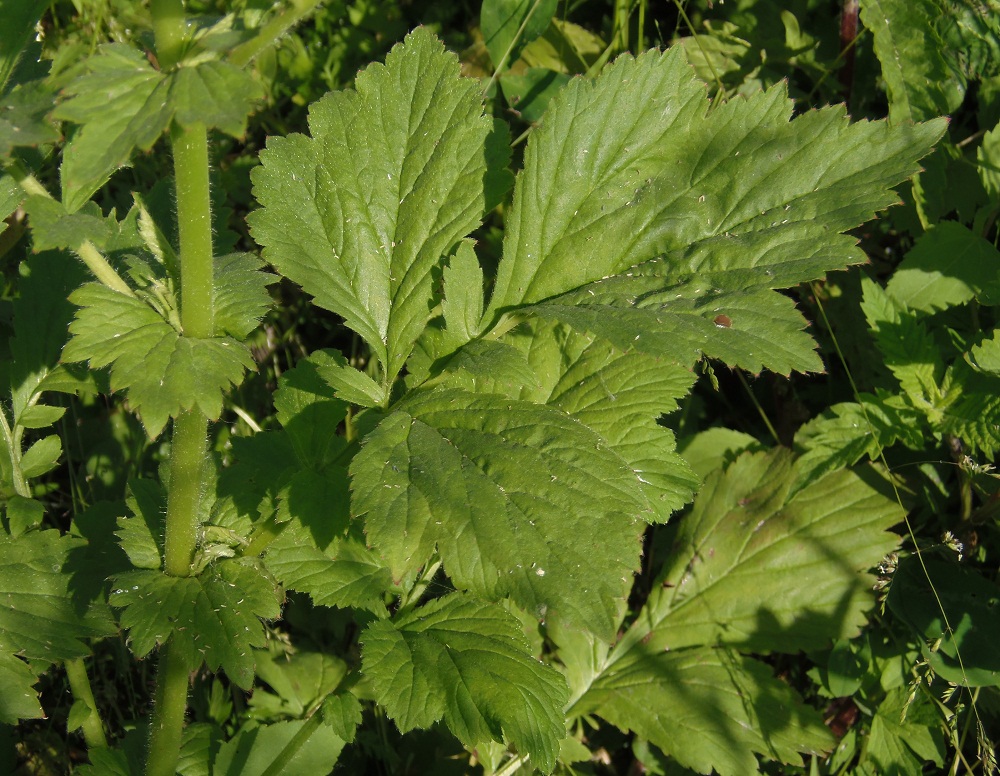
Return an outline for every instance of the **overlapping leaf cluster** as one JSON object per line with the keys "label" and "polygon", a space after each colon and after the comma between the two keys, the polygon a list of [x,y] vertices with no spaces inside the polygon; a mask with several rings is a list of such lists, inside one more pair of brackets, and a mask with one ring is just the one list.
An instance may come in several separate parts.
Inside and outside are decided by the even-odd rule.
{"label": "overlapping leaf cluster", "polygon": [[[364,338],[376,359],[363,376],[338,354],[322,356],[322,382],[310,400],[281,419],[309,478],[320,471],[295,439],[336,395],[368,409],[348,421],[363,443],[350,464],[350,525],[335,520],[339,537],[363,527],[371,558],[388,569],[406,604],[399,615],[371,624],[362,636],[365,668],[377,698],[403,729],[441,719],[470,747],[504,739],[547,771],[554,767],[564,724],[562,681],[536,660],[493,601],[508,600],[556,633],[570,698],[570,716],[595,710],[620,727],[637,730],[697,770],[739,773],[753,767],[754,752],[788,761],[830,745],[819,724],[766,669],[733,651],[798,649],[856,631],[868,600],[860,574],[894,544],[884,531],[899,515],[885,496],[841,472],[796,495],[788,459],[758,456],[708,485],[663,576],[663,593],[652,598],[621,646],[607,650],[623,620],[645,523],[664,521],[690,498],[698,482],[656,420],[690,389],[694,363],[706,355],[749,370],[821,370],[803,319],[782,289],[865,258],[843,233],[896,201],[891,187],[910,175],[944,129],[942,122],[890,128],[883,122],[850,123],[840,107],[814,111],[795,119],[783,86],[712,109],[680,49],[621,58],[593,82],[573,81],[552,101],[542,126],[532,133],[506,218],[503,256],[493,282],[486,282],[469,237],[504,178],[476,84],[460,78],[458,64],[426,30],[417,30],[385,60],[359,75],[356,92],[329,95],[310,108],[310,135],[271,140],[252,179],[261,208],[249,220],[266,259]],[[316,535],[299,563],[272,569],[314,595],[337,584],[338,555]],[[675,735],[680,712],[662,700],[708,682],[721,688],[695,724],[697,745]],[[409,598],[439,561],[456,592],[421,606]],[[822,558],[830,563],[829,577],[792,596],[797,572]],[[747,579],[772,579],[765,598],[745,597]],[[502,672],[518,703],[501,694],[490,672]],[[798,709],[767,728],[756,724],[790,705]],[[297,542],[311,535],[292,519]],[[764,600],[788,604],[766,612]]]}

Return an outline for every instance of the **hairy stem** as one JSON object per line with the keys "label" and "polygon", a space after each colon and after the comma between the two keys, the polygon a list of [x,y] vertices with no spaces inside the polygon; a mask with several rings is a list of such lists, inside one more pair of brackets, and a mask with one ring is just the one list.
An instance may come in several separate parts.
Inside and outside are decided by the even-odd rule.
{"label": "hairy stem", "polygon": [[276,15],[258,29],[257,34],[249,40],[235,47],[228,55],[229,62],[239,67],[244,67],[265,50],[274,45],[281,36],[290,28],[315,9],[321,0],[292,0],[289,7],[281,13]]}
{"label": "hairy stem", "polygon": [[99,715],[84,661],[81,657],[65,661],[65,668],[72,693],[75,699],[84,703],[91,712],[82,724],[83,735],[88,748],[104,747],[108,745],[101,719]]}
{"label": "hairy stem", "polygon": [[166,644],[160,651],[154,707],[155,711],[152,722],[146,776],[174,776],[181,743],[187,698],[189,670],[183,658]]}
{"label": "hairy stem", "polygon": [[169,489],[167,503],[165,538],[165,572],[173,576],[185,577],[190,575],[197,540],[198,526],[198,507],[202,493],[202,472],[206,452],[207,420],[204,414],[198,411],[184,412],[174,420],[169,467]]}
{"label": "hairy stem", "polygon": [[181,323],[185,336],[205,338],[214,336],[213,273],[211,215],[207,134],[205,125],[197,124],[186,128],[175,128],[172,135],[181,267]]}
{"label": "hairy stem", "polygon": [[151,0],[152,23],[155,37],[157,60],[162,70],[170,69],[179,62],[183,54],[187,36],[187,29],[182,0]]}

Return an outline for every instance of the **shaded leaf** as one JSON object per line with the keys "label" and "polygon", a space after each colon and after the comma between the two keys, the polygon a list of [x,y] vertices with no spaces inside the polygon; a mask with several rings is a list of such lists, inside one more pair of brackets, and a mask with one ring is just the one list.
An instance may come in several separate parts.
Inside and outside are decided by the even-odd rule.
{"label": "shaded leaf", "polygon": [[345,743],[329,726],[320,726],[312,729],[308,737],[290,758],[283,761],[278,760],[291,742],[309,722],[296,720],[264,725],[249,723],[241,728],[232,739],[222,745],[216,758],[212,772],[214,776],[262,776],[265,772],[282,776],[326,776],[334,766]]}
{"label": "shaded leaf", "polygon": [[946,48],[935,28],[935,22],[942,14],[941,5],[933,0],[860,0],[861,20],[872,33],[875,53],[881,65],[889,98],[890,116],[894,123],[924,120],[953,112],[961,103],[965,92],[965,78],[946,61]]}
{"label": "shaded leaf", "polygon": [[469,748],[493,740],[509,740],[520,752],[529,754],[533,765],[546,773],[552,772],[565,730],[562,708],[567,698],[565,682],[555,670],[537,660],[529,650],[519,621],[499,606],[454,594],[435,600],[395,620],[382,620],[369,625],[361,636],[364,673],[372,681],[376,698],[404,733],[416,727],[428,727],[440,718]]}
{"label": "shaded leaf", "polygon": [[522,49],[546,30],[557,10],[558,0],[486,0],[482,3],[480,15],[480,26],[486,47],[496,70],[508,67],[517,60]]}
{"label": "shaded leaf", "polygon": [[804,705],[792,689],[772,676],[769,666],[727,650],[703,648],[666,652],[649,646],[633,647],[607,668],[585,697],[580,711],[594,712],[623,730],[630,730],[657,745],[684,766],[702,774],[717,773],[721,776],[737,776],[758,772],[757,754],[791,764],[801,764],[801,753],[823,755],[835,743],[817,711]]}
{"label": "shaded leaf", "polygon": [[690,514],[682,522],[658,582],[623,644],[642,640],[652,648],[668,649],[721,643],[760,652],[821,648],[835,639],[854,636],[866,620],[866,612],[873,604],[873,578],[866,572],[899,544],[899,538],[886,530],[904,517],[897,503],[859,475],[846,470],[834,472],[791,496],[789,492],[794,478],[792,455],[779,451],[763,454],[745,454],[725,470],[707,478]]}
{"label": "shaded leaf", "polygon": [[919,238],[892,275],[886,287],[887,292],[910,309],[930,313],[969,302],[974,298],[987,305],[1000,303],[1000,252],[992,244],[957,222],[943,221]]}

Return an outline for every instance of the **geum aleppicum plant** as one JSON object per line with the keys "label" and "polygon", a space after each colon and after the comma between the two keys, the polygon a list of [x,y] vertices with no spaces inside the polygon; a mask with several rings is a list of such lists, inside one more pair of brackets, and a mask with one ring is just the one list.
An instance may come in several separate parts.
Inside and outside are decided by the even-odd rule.
{"label": "geum aleppicum plant", "polygon": [[[707,478],[641,611],[626,610],[646,526],[665,522],[700,486],[657,419],[691,389],[694,363],[705,356],[751,372],[823,369],[793,302],[777,291],[865,259],[847,231],[896,201],[890,187],[907,178],[944,130],[944,122],[891,127],[881,121],[850,124],[842,107],[795,117],[783,85],[714,107],[679,49],[621,57],[593,81],[573,80],[553,101],[529,139],[505,219],[504,251],[496,276],[487,282],[469,236],[510,188],[508,131],[485,114],[481,83],[461,77],[457,59],[427,29],[417,29],[386,58],[358,75],[355,91],[328,94],[309,109],[309,134],[270,139],[252,179],[259,208],[247,219],[266,260],[364,339],[375,365],[363,373],[333,349],[317,352],[284,375],[274,401],[281,430],[233,440],[234,465],[221,471],[206,449],[206,425],[221,413],[223,391],[254,366],[243,341],[265,309],[267,276],[252,255],[213,256],[207,129],[239,135],[257,92],[250,75],[189,37],[179,3],[153,2],[158,68],[124,45],[101,49],[66,86],[56,116],[80,125],[64,151],[62,202],[52,202],[16,160],[8,166],[26,191],[37,246],[74,250],[100,278],[70,297],[79,308],[62,359],[110,367],[112,381],[154,437],[171,423],[171,451],[164,484],[136,481],[117,535],[127,559],[112,575],[109,600],[137,658],[158,651],[158,681],[146,773],[174,773],[177,753],[218,773],[237,773],[239,761],[277,770],[308,749],[314,773],[328,772],[361,719],[361,701],[374,701],[404,732],[441,721],[490,771],[529,763],[544,772],[588,756],[578,741],[595,716],[649,740],[689,769],[733,775],[752,772],[758,755],[790,763],[833,744],[820,718],[755,655],[815,648],[856,633],[871,602],[869,569],[898,543],[887,531],[901,510],[866,478],[841,469],[792,492],[797,463],[787,452],[748,455]],[[189,676],[204,663],[247,690],[268,664],[262,621],[280,616],[281,588],[307,593],[316,604],[358,610],[360,666],[339,661],[339,676],[292,721],[245,727],[213,754],[219,733],[199,724],[182,733]],[[49,595],[0,611],[3,696],[32,699],[31,670],[19,658],[70,660],[82,656],[83,640],[111,630],[103,600],[94,619],[68,618],[65,570]],[[176,179],[177,235],[142,197],[122,222],[86,203],[112,170],[169,129]],[[51,530],[14,530],[8,516],[5,559],[64,541]],[[49,623],[73,648],[36,650],[18,616]],[[125,754],[104,750],[93,732],[91,763],[128,773]],[[27,701],[4,711],[4,722],[41,713]],[[544,650],[525,635],[529,622],[549,643]],[[49,568],[62,568],[65,549],[44,558]],[[0,568],[8,584],[19,572],[12,559]],[[106,115],[108,93],[121,102]]]}
{"label": "geum aleppicum plant", "polygon": [[[252,178],[260,208],[248,220],[267,261],[365,339],[378,368],[362,374],[334,350],[317,353],[287,375],[275,400],[284,431],[239,443],[258,492],[243,495],[274,540],[255,542],[273,576],[321,604],[368,609],[376,618],[361,632],[361,671],[375,700],[403,731],[441,721],[489,767],[499,767],[506,746],[544,772],[580,756],[566,729],[593,714],[650,740],[690,769],[737,774],[756,769],[755,754],[790,762],[833,745],[820,719],[761,663],[740,654],[816,648],[857,631],[871,602],[869,569],[898,542],[886,529],[901,518],[899,507],[865,479],[842,469],[792,494],[796,463],[785,453],[748,456],[707,480],[643,609],[629,617],[626,606],[646,524],[663,522],[690,498],[698,482],[656,420],[690,389],[694,362],[705,355],[753,372],[823,369],[791,300],[776,291],[865,259],[852,238],[842,234],[896,201],[890,187],[910,175],[944,130],[943,122],[892,127],[883,122],[849,124],[842,107],[813,111],[795,119],[783,86],[710,109],[705,91],[677,49],[618,59],[594,81],[574,80],[554,100],[529,140],[505,220],[503,259],[488,285],[468,237],[504,184],[504,128],[482,114],[482,94],[428,31],[420,30],[357,78],[355,92],[330,94],[310,107],[309,134],[271,139]],[[523,635],[523,621],[540,622],[551,646],[540,663]],[[276,443],[295,453],[284,472],[264,471],[265,451]],[[430,579],[446,580],[454,591],[426,600]],[[349,491],[350,507],[331,508],[329,496]]]}

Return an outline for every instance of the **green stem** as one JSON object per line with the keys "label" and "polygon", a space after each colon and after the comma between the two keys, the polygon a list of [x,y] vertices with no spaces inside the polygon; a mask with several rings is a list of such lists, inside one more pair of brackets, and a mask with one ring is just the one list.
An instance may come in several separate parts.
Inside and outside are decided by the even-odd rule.
{"label": "green stem", "polygon": [[229,62],[238,67],[244,67],[265,50],[276,43],[279,38],[290,28],[315,9],[321,0],[292,0],[290,7],[281,13],[275,16],[259,28],[255,36],[249,40],[235,47],[228,55]]}
{"label": "green stem", "polygon": [[521,38],[528,24],[541,2],[541,0],[535,0],[515,34],[507,49],[502,56],[500,62],[496,63],[494,71],[483,90],[483,95],[488,94],[491,88],[506,66],[511,55],[517,43]]}
{"label": "green stem", "polygon": [[181,413],[174,421],[169,467],[170,476],[165,531],[165,572],[173,576],[185,577],[190,575],[198,536],[198,508],[202,493],[202,471],[206,452],[207,418],[200,410]]}
{"label": "green stem", "polygon": [[175,776],[185,717],[189,679],[189,670],[182,656],[166,645],[161,648],[157,676],[157,682],[146,772],[146,776]]}
{"label": "green stem", "polygon": [[0,406],[0,437],[9,454],[14,489],[17,495],[27,498],[31,498],[31,491],[21,469],[21,454],[20,439],[13,433],[4,410]]}
{"label": "green stem", "polygon": [[152,0],[151,5],[152,22],[155,38],[157,60],[161,69],[166,70],[171,68],[179,62],[183,55],[187,37],[187,28],[182,0]]}
{"label": "green stem", "polygon": [[82,726],[85,741],[89,749],[108,746],[103,727],[84,662],[83,658],[76,658],[66,661],[65,665],[67,676],[74,698],[84,703],[90,711]]}
{"label": "green stem", "polygon": [[317,712],[308,718],[305,723],[274,759],[268,767],[262,772],[260,776],[276,776],[284,772],[288,764],[320,726],[322,719],[321,714]]}
{"label": "green stem", "polygon": [[175,128],[172,133],[182,285],[181,292],[181,323],[185,335],[198,338],[214,337],[213,272],[211,214],[207,133],[205,125],[196,124],[185,128]]}

